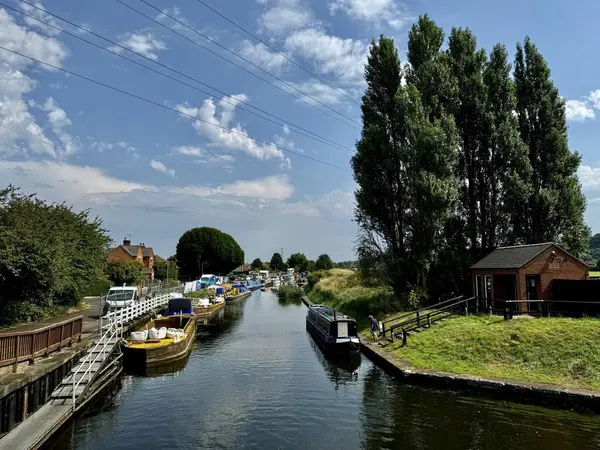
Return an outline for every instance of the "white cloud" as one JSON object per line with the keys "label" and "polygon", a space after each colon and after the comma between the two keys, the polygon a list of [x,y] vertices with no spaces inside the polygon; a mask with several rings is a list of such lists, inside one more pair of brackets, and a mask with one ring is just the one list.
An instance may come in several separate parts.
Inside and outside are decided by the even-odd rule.
{"label": "white cloud", "polygon": [[68,117],[65,111],[56,104],[55,100],[50,96],[43,105],[40,105],[40,108],[47,113],[48,120],[54,133],[58,138],[62,146],[61,156],[68,156],[76,152],[80,149],[80,144],[77,138],[68,133],[65,128],[73,124],[72,122]]}
{"label": "white cloud", "polygon": [[[54,143],[48,138],[30,111],[23,97],[36,87],[36,82],[25,74],[24,70],[34,65],[32,61],[10,53],[0,50],[0,153],[8,154],[25,152],[29,151],[54,156],[58,155]],[[60,67],[67,55],[67,51],[60,42],[55,39],[44,36],[16,24],[11,16],[4,10],[0,8],[0,45]],[[40,67],[45,70],[54,70],[44,66]]]}
{"label": "white cloud", "polygon": [[[334,90],[329,86],[313,78],[302,83],[288,83],[305,94],[297,96],[304,101],[315,106],[319,106],[319,101],[320,103],[332,106],[340,104],[345,100],[345,96],[343,94],[346,90],[340,89]],[[298,92],[291,89],[287,86],[282,86],[287,90],[294,93]]]}
{"label": "white cloud", "polygon": [[196,157],[195,163],[207,166],[215,166],[225,168],[231,168],[232,164],[235,160],[234,156],[223,154],[213,154],[200,147],[192,146],[179,146],[173,148],[173,152],[177,154]]}
{"label": "white cloud", "polygon": [[[158,60],[158,52],[167,49],[166,44],[161,40],[157,38],[150,32],[139,32],[128,33],[119,37],[119,44],[129,49],[146,57],[154,60]],[[111,46],[109,50],[119,53],[124,51],[121,47]]]}
{"label": "white cloud", "polygon": [[260,21],[263,28],[270,33],[277,35],[284,35],[290,31],[300,29],[307,26],[313,26],[318,24],[309,8],[302,6],[298,0],[275,0],[268,5],[261,17]]}
{"label": "white cloud", "polygon": [[[28,14],[34,17],[50,24],[58,27],[59,25],[56,20],[52,16],[36,8],[47,9],[38,1],[36,2],[32,2],[37,8],[29,4],[20,2],[19,5],[22,10]],[[55,36],[61,33],[60,31],[36,20],[26,16],[24,18],[24,22],[31,27],[37,28],[41,31],[50,36]]]}
{"label": "white cloud", "polygon": [[574,121],[584,121],[590,119],[592,120],[595,119],[595,114],[593,109],[588,106],[586,102],[578,100],[568,100],[565,102],[566,110],[566,116],[567,120]]}
{"label": "white cloud", "polygon": [[394,0],[330,0],[330,10],[332,14],[339,10],[344,12],[355,19],[376,23],[387,22],[392,28],[399,29],[406,25],[411,19]]}
{"label": "white cloud", "polygon": [[600,168],[595,168],[591,166],[587,165],[581,165],[578,170],[578,174],[579,180],[582,185],[583,189],[593,189],[600,188]]}
{"label": "white cloud", "polygon": [[[334,260],[345,260],[353,258],[353,242],[357,229],[346,214],[351,209],[351,201],[344,207],[344,200],[351,200],[351,194],[337,191],[301,201],[292,201],[293,188],[286,176],[274,176],[256,180],[242,180],[226,183],[217,187],[200,186],[168,187],[130,182],[113,177],[99,169],[53,162],[13,162],[0,160],[0,178],[3,182],[21,186],[24,193],[37,193],[39,197],[49,201],[66,202],[79,210],[91,208],[93,214],[103,218],[105,228],[110,229],[114,239],[128,233],[144,234],[138,238],[151,244],[159,254],[166,256],[174,253],[176,244],[182,233],[200,223],[215,227],[231,234],[240,244],[248,256],[266,258],[283,246],[291,251],[302,251],[313,259],[323,252],[330,254]],[[317,235],[323,238],[314,240]]]}
{"label": "white cloud", "polygon": [[285,39],[285,48],[292,53],[297,54],[313,62],[317,71],[323,74],[333,75],[341,81],[348,83],[362,83],[364,68],[369,47],[367,43],[349,38],[345,39],[329,35],[322,31],[314,28],[309,28],[294,32]]}
{"label": "white cloud", "polygon": [[175,171],[176,170],[167,168],[165,164],[159,161],[152,159],[150,163],[150,166],[155,170],[169,175],[173,177],[175,176]]}
{"label": "white cloud", "polygon": [[288,124],[284,124],[282,128],[283,133],[287,136],[288,134],[289,136],[290,131],[288,126],[286,125]]}
{"label": "white cloud", "polygon": [[600,110],[600,88],[596,90],[592,91],[589,96],[589,100],[592,102],[592,106],[596,109]]}
{"label": "white cloud", "polygon": [[[261,144],[255,141],[240,124],[231,125],[235,115],[235,107],[239,102],[249,100],[245,94],[238,94],[230,97],[225,97],[215,105],[212,98],[206,99],[201,107],[195,107],[185,104],[175,107],[188,119],[192,120],[192,124],[198,134],[209,139],[213,145],[225,149],[242,151],[253,157],[262,160],[267,160],[273,158],[284,158],[283,152],[273,143]],[[189,116],[197,117],[203,121],[193,120]]]}
{"label": "white cloud", "polygon": [[288,61],[282,54],[272,51],[268,47],[262,43],[258,43],[254,44],[248,40],[244,40],[240,48],[240,53],[247,59],[268,71],[278,73],[284,68]]}

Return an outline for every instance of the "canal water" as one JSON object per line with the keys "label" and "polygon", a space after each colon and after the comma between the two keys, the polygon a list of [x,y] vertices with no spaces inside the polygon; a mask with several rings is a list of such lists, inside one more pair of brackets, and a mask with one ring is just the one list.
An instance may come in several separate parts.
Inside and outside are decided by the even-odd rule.
{"label": "canal water", "polygon": [[363,356],[356,361],[330,361],[324,357],[305,329],[305,307],[301,304],[282,304],[272,292],[255,291],[243,304],[227,306],[211,324],[199,327],[197,342],[186,362],[149,376],[123,375],[120,386],[89,409],[55,438],[48,447],[58,449],[278,449],[499,449],[554,450],[600,448],[600,417],[465,396],[457,393],[406,386],[387,375]]}

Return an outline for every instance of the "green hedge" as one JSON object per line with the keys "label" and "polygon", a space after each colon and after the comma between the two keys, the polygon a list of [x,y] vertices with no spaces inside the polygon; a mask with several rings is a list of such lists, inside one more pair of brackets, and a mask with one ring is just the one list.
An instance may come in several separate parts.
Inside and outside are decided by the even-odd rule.
{"label": "green hedge", "polygon": [[108,291],[113,285],[109,280],[103,279],[99,279],[94,282],[89,284],[87,288],[83,292],[83,296],[99,296],[106,295]]}

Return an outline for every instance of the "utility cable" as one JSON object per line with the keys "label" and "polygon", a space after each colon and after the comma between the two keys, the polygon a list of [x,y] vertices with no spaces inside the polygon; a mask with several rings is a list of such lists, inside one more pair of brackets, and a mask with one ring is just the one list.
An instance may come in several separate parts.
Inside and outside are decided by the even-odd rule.
{"label": "utility cable", "polygon": [[315,74],[276,48],[250,31],[240,25],[202,0],[195,0],[204,6],[250,36],[281,56],[305,72],[326,85],[338,93],[342,95],[360,107],[360,103],[325,80]]}
{"label": "utility cable", "polygon": [[33,57],[5,47],[0,44],[0,49],[25,58],[35,62],[38,64],[46,66],[70,75],[87,81],[122,94],[145,102],[176,113],[217,128],[232,134],[239,135],[253,140],[264,145],[271,145],[280,150],[338,169],[348,172],[352,172],[350,170],[338,165],[332,164],[296,151],[264,141],[254,138],[250,138],[247,134],[236,131],[213,123],[196,116],[182,112],[176,109],[127,91],[104,83],[61,67],[40,60]]}
{"label": "utility cable", "polygon": [[[359,130],[355,125],[361,125],[359,122],[341,113],[333,108],[304,92],[293,85],[266,70],[214,40],[192,27],[144,0],[139,0],[161,14],[170,18],[181,26],[186,28],[222,49],[240,59],[258,70],[267,74],[286,86],[312,101],[321,105],[334,113],[355,124],[350,124],[340,118],[318,108],[314,105],[300,97],[297,97],[288,90],[268,80],[261,77],[241,66],[211,50],[188,38],[186,39],[233,65],[256,77],[287,94],[311,107],[315,108],[331,117],[352,128]],[[115,1],[142,16],[180,36],[184,36],[177,32],[171,28],[127,4],[120,0]]]}
{"label": "utility cable", "polygon": [[[78,35],[56,26],[31,15],[0,2],[0,5],[17,13],[30,18],[49,27],[66,34],[72,37],[130,62],[169,79],[209,96],[215,95],[169,75],[152,68],[135,60],[90,41]],[[331,146],[346,153],[353,154],[354,152],[340,144],[326,138],[290,122],[285,121],[272,114],[245,101],[239,100],[239,102],[277,120],[274,120],[263,116],[251,110],[244,108],[237,103],[224,99],[220,99],[225,103],[229,104],[263,119],[280,126],[288,125],[294,131],[323,144]],[[28,2],[24,0],[18,0],[24,3],[38,9],[49,15],[83,31],[87,32],[105,41],[148,61],[194,81],[227,97],[232,97],[232,95],[222,91],[197,79],[141,54],[81,26]]]}

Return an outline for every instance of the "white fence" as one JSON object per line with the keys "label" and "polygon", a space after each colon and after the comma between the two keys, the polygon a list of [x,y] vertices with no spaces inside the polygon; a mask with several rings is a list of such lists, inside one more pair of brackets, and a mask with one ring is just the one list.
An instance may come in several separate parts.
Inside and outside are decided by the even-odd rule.
{"label": "white fence", "polygon": [[134,319],[158,308],[166,305],[173,296],[171,294],[174,292],[181,293],[182,287],[169,289],[151,297],[147,297],[127,307],[116,309],[108,312],[100,318],[100,325],[101,329],[106,329],[112,324],[116,322],[120,324],[126,324]]}

